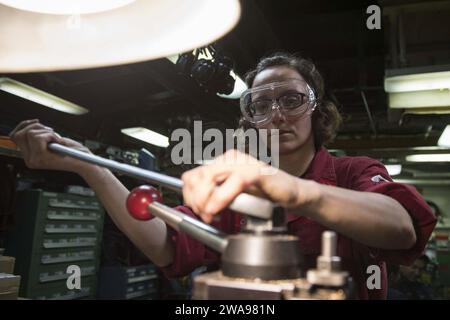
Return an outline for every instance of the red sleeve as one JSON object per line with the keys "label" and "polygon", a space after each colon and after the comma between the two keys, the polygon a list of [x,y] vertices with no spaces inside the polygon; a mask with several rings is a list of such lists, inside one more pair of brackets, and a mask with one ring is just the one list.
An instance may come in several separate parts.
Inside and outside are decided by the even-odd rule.
{"label": "red sleeve", "polygon": [[[163,272],[168,278],[172,278],[186,276],[200,266],[218,266],[220,255],[200,242],[192,238],[184,232],[179,232],[168,226],[169,233],[174,243],[174,259],[171,265],[161,268]],[[221,218],[219,222],[212,223],[212,226],[225,232],[234,232],[234,231],[236,215],[229,210],[226,210],[221,213]],[[185,206],[177,206],[175,209],[195,219],[199,219],[199,217],[189,208]]]}
{"label": "red sleeve", "polygon": [[422,197],[413,186],[393,182],[386,169],[380,162],[363,156],[358,162],[355,158],[353,165],[353,170],[354,175],[353,184],[353,189],[361,191],[380,193],[391,197],[399,202],[408,212],[413,222],[417,239],[415,244],[412,248],[403,250],[394,250],[370,249],[371,255],[375,258],[396,264],[410,264],[422,254],[427,243],[436,224],[437,220],[430,208]]}

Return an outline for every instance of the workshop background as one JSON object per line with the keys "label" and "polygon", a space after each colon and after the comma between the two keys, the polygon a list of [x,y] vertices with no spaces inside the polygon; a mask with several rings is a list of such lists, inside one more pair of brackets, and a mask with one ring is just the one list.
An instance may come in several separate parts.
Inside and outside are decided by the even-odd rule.
{"label": "workshop background", "polygon": [[[0,74],[0,249],[0,294],[0,298],[59,299],[190,299],[192,276],[169,281],[130,242],[114,225],[93,193],[81,178],[71,173],[28,169],[7,135],[22,120],[37,118],[60,134],[85,143],[96,155],[176,176],[190,167],[175,165],[170,161],[171,146],[167,138],[158,146],[133,137],[133,130],[145,134],[143,129],[124,130],[131,128],[147,128],[168,138],[175,128],[193,129],[193,121],[202,119],[204,128],[237,128],[239,113],[238,93],[243,83],[226,74],[210,86],[201,73],[183,71],[177,56],[125,65],[70,71]],[[336,139],[328,148],[336,155],[364,155],[378,159],[388,166],[393,180],[414,185],[430,204],[439,220],[425,255],[410,266],[389,266],[391,299],[450,299],[450,32],[450,1],[414,0],[346,1],[323,0],[272,1],[267,0],[243,0],[240,22],[231,32],[201,51],[207,57],[213,54],[228,63],[234,74],[242,78],[262,56],[278,51],[298,52],[314,61],[324,76],[329,93],[346,119]],[[83,107],[86,112],[81,114],[61,112],[3,90],[2,84],[12,81],[33,87]],[[400,92],[389,85],[389,77],[404,75],[422,75],[430,72],[444,74],[443,86],[425,91],[426,98],[420,97],[421,91]],[[83,289],[74,291],[66,288],[67,267],[75,263],[81,266]],[[367,7],[374,3],[382,8],[381,29],[367,29]],[[165,203],[171,207],[182,203],[181,196],[163,189]],[[119,179],[129,188],[141,185],[136,179],[118,175]],[[5,291],[1,288],[20,287],[20,291]]]}

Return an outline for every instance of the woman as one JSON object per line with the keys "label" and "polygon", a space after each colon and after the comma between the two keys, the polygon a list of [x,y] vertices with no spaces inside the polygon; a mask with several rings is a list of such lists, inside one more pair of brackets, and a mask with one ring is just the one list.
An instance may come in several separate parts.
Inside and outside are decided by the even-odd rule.
{"label": "woman", "polygon": [[[251,89],[248,98],[243,97],[241,107],[246,124],[258,128],[279,129],[279,170],[270,175],[260,173],[268,165],[237,151],[230,151],[217,159],[213,164],[188,171],[182,176],[185,205],[176,208],[194,217],[194,211],[205,221],[211,223],[214,215],[222,211],[235,196],[244,191],[266,197],[288,208],[288,231],[300,237],[299,249],[304,255],[308,267],[312,267],[320,251],[320,237],[323,230],[330,229],[339,233],[338,254],[342,259],[343,268],[350,272],[357,286],[358,299],[386,298],[387,280],[385,263],[411,263],[423,250],[436,222],[435,218],[422,198],[413,188],[393,182],[382,164],[367,157],[332,157],[323,146],[332,139],[340,121],[335,105],[325,100],[322,77],[311,62],[293,55],[280,53],[262,59],[255,70],[249,73],[246,80]],[[127,214],[125,204],[128,191],[108,170],[53,154],[47,151],[46,145],[51,141],[88,151],[76,142],[60,137],[36,120],[22,122],[10,135],[22,151],[27,165],[33,168],[54,169],[72,171],[81,175],[96,193],[119,228],[156,264],[170,276],[186,275],[200,265],[216,265],[219,257],[202,244],[170,229],[159,219],[144,222],[136,221]],[[226,210],[213,224],[226,232],[233,233],[239,231],[241,220],[238,214]],[[367,266],[377,264],[382,271],[382,288],[370,290],[366,287]],[[235,159],[230,164],[228,155]]]}

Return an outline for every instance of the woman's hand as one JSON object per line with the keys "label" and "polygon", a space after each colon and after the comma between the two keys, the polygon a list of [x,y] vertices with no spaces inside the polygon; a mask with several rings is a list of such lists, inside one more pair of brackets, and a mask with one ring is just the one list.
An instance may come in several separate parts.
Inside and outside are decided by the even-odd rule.
{"label": "woman's hand", "polygon": [[86,147],[73,140],[61,137],[50,128],[43,125],[37,119],[22,121],[10,134],[12,141],[16,143],[23,156],[25,163],[29,168],[36,169],[59,170],[79,173],[90,165],[78,160],[68,157],[62,156],[48,150],[47,145],[51,142],[55,142],[85,152],[90,152]]}
{"label": "woman's hand", "polygon": [[210,223],[214,215],[229,205],[239,193],[245,192],[268,199],[287,208],[297,207],[308,202],[312,195],[313,188],[308,188],[307,184],[312,182],[297,178],[281,170],[272,167],[244,153],[235,150],[231,150],[216,158],[212,164],[202,166],[186,172],[182,175],[183,185],[183,195],[185,204],[193,209],[205,222]]}

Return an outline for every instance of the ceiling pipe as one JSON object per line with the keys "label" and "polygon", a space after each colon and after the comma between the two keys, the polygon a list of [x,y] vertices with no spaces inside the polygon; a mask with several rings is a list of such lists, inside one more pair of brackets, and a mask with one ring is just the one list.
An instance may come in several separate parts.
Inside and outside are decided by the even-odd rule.
{"label": "ceiling pipe", "polygon": [[406,43],[404,29],[404,15],[401,11],[398,15],[397,23],[398,23],[397,27],[398,37],[399,56],[400,66],[402,67],[406,67],[407,65],[406,50]]}
{"label": "ceiling pipe", "polygon": [[377,138],[377,132],[373,118],[368,104],[367,101],[365,94],[363,90],[360,91],[360,92],[363,102],[365,109],[367,113],[370,124],[373,133]]}

